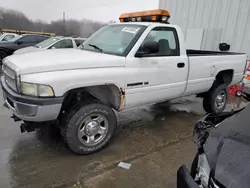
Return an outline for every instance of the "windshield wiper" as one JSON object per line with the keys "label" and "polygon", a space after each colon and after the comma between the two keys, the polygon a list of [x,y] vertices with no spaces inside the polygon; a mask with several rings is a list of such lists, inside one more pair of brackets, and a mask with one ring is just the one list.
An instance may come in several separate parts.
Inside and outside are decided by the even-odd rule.
{"label": "windshield wiper", "polygon": [[87,44],[92,47],[93,47],[93,48],[98,50],[102,53],[104,53],[103,49],[102,49],[99,47],[93,44]]}

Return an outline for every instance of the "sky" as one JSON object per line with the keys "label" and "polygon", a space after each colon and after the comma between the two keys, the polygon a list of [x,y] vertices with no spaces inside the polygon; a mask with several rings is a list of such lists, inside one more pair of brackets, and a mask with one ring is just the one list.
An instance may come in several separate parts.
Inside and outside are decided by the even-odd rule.
{"label": "sky", "polygon": [[119,14],[127,12],[140,11],[154,9],[158,8],[159,0],[105,0],[1,0],[0,7],[17,10],[22,12],[32,20],[38,20],[38,19],[46,21],[57,20],[63,18],[63,11],[66,15],[66,19],[81,19],[85,18],[94,20],[98,21],[107,22],[113,20],[118,22]]}

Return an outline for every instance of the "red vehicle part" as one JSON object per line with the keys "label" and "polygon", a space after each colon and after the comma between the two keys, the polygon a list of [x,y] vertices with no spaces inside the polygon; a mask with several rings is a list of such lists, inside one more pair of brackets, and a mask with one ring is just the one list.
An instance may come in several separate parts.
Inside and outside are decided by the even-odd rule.
{"label": "red vehicle part", "polygon": [[233,96],[241,96],[242,91],[245,89],[245,84],[244,83],[240,83],[238,84],[233,86],[229,86],[228,89],[229,94]]}

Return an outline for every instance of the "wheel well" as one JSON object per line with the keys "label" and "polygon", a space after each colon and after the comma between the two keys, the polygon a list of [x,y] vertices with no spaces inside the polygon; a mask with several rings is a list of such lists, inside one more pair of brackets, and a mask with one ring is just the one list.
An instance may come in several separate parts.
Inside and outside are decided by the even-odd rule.
{"label": "wheel well", "polygon": [[7,56],[7,52],[4,48],[0,48],[0,52],[4,52]]}
{"label": "wheel well", "polygon": [[92,100],[98,100],[116,110],[120,110],[124,106],[125,94],[124,90],[121,88],[119,89],[116,85],[112,84],[106,84],[108,85],[104,85],[85,87],[81,88],[73,89],[67,92],[67,93],[62,106],[62,111],[65,111],[71,107],[75,104],[81,101]]}
{"label": "wheel well", "polygon": [[222,84],[226,84],[229,85],[232,81],[234,72],[231,68],[230,70],[224,70],[219,72],[216,76],[215,82],[218,83]]}
{"label": "wheel well", "polygon": [[[209,90],[210,91],[214,88],[218,86],[218,85],[225,84],[229,85],[232,82],[234,71],[231,69],[227,70],[225,70],[221,71],[217,74],[213,83],[213,84]],[[197,94],[197,97],[199,97],[203,98],[207,93],[208,92],[204,92],[204,93]]]}

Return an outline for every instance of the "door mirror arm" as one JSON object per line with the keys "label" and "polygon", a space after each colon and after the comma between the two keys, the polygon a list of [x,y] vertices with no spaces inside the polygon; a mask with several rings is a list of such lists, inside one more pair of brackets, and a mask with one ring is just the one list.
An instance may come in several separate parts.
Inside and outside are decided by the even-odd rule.
{"label": "door mirror arm", "polygon": [[135,57],[144,57],[150,54],[150,53],[143,51],[137,51],[137,54],[136,52]]}
{"label": "door mirror arm", "polygon": [[23,41],[16,41],[16,44],[19,45],[23,44]]}

